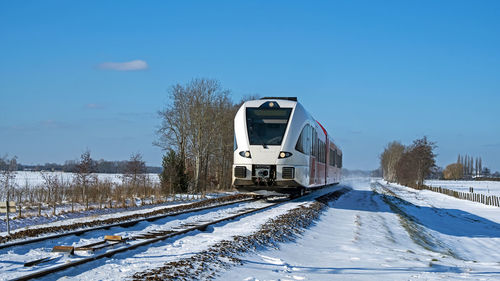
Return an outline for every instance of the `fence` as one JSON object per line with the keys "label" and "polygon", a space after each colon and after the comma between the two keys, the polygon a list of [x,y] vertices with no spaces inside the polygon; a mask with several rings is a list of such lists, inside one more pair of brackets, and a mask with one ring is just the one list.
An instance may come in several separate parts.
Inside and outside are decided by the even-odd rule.
{"label": "fence", "polygon": [[419,189],[424,189],[429,190],[447,195],[455,197],[455,198],[477,202],[492,206],[500,207],[500,197],[491,195],[491,196],[484,195],[484,194],[468,192],[461,192],[440,187],[435,187],[422,185]]}
{"label": "fence", "polygon": [[3,214],[7,212],[7,207],[8,207],[9,211],[9,213],[15,213],[16,211],[16,206],[15,202],[11,201],[8,204],[8,206],[7,206],[7,202],[2,202],[4,201],[0,202],[0,214]]}

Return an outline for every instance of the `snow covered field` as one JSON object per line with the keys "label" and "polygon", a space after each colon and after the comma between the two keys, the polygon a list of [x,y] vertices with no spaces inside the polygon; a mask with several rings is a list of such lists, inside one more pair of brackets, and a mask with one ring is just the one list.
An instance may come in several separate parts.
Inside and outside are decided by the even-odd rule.
{"label": "snow covered field", "polygon": [[[15,229],[27,225],[46,223],[51,221],[65,219],[70,217],[74,218],[107,213],[113,213],[122,211],[124,209],[116,208],[104,208],[99,211],[99,204],[91,203],[90,207],[95,210],[83,211],[86,207],[82,204],[78,203],[74,203],[74,213],[71,212],[72,208],[70,202],[64,202],[58,205],[56,210],[57,216],[52,215],[53,210],[44,202],[41,207],[41,216],[38,216],[38,204],[31,205],[26,203],[22,204],[22,219],[18,219],[18,212],[11,214],[11,229]],[[17,171],[15,174],[14,188],[34,188],[44,186],[45,182],[41,172],[27,171]],[[115,174],[95,173],[100,181],[107,181],[116,184],[122,184],[123,174]],[[42,172],[52,177],[56,176],[61,183],[71,183],[77,174],[62,172]],[[160,181],[157,174],[147,174],[149,181],[153,183],[159,183]],[[5,231],[6,227],[5,220],[0,221],[0,231]],[[138,206],[142,205],[140,199],[136,199],[135,205]],[[150,199],[146,199],[146,204],[151,204]],[[141,207],[133,207],[133,209],[137,209]]]}
{"label": "snow covered field", "polygon": [[463,192],[469,192],[469,187],[473,187],[475,193],[479,193],[487,195],[491,195],[500,196],[500,181],[462,181],[440,180],[426,180],[425,184],[429,186],[440,187],[458,191]]}
{"label": "snow covered field", "polygon": [[394,194],[389,194],[376,182],[365,181],[345,182],[355,189],[332,204],[331,208],[322,216],[318,223],[307,231],[294,243],[286,243],[279,249],[266,249],[242,257],[244,264],[226,272],[220,276],[219,280],[423,280],[500,280],[500,209],[458,199],[428,191],[418,191],[399,186],[388,186]]}
{"label": "snow covered field", "polygon": [[[420,191],[397,185],[388,185],[377,179],[346,180],[341,185],[320,191],[324,192],[351,186],[352,190],[330,205],[315,224],[297,237],[295,241],[280,244],[279,248],[260,248],[237,257],[244,263],[224,269],[218,276],[219,280],[415,280],[500,280],[500,208],[458,199],[426,190]],[[254,232],[265,222],[301,205],[307,206],[313,196],[308,195],[265,211],[213,226],[208,231],[191,233],[158,243],[151,247],[138,248],[132,252],[120,254],[106,260],[96,261],[79,268],[46,278],[46,280],[121,280],[129,278],[136,272],[160,267],[166,263],[190,257],[225,239],[230,239],[236,235],[248,235]],[[13,266],[8,260],[23,262],[23,256],[13,249],[9,251],[0,250],[0,276],[1,280],[19,276],[19,272],[7,270]]]}
{"label": "snow covered field", "polygon": [[[18,187],[22,187],[26,186],[26,184],[30,187],[36,186],[44,184],[44,180],[41,172],[27,171],[17,171],[16,174],[15,183]],[[98,180],[105,180],[109,181],[113,183],[122,183],[123,174],[113,174],[97,173]],[[72,173],[62,172],[42,172],[49,175],[54,176],[54,175],[63,182],[72,182],[76,174]],[[159,178],[157,174],[148,174],[148,178],[155,183],[159,183]]]}

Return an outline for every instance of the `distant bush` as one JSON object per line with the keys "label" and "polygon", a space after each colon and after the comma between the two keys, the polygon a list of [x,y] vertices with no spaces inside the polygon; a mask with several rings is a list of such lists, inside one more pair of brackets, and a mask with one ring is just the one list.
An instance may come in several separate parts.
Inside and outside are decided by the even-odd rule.
{"label": "distant bush", "polygon": [[422,185],[424,180],[436,171],[435,156],[434,150],[436,146],[434,142],[430,141],[424,136],[423,138],[414,140],[412,144],[408,146],[405,146],[398,142],[392,142],[388,144],[384,151],[380,156],[381,164],[384,179],[391,182],[396,182],[400,184],[412,187],[418,187]]}
{"label": "distant bush", "polygon": [[444,179],[449,180],[455,180],[462,179],[463,177],[463,165],[460,163],[455,163],[448,165],[443,172]]}

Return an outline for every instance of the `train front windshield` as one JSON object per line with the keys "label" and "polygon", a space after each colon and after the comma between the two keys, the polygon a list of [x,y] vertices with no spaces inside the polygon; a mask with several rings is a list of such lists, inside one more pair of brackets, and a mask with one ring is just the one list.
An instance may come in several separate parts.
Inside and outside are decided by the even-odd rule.
{"label": "train front windshield", "polygon": [[293,108],[260,109],[262,108],[246,108],[246,117],[247,127],[250,145],[281,145],[292,109]]}

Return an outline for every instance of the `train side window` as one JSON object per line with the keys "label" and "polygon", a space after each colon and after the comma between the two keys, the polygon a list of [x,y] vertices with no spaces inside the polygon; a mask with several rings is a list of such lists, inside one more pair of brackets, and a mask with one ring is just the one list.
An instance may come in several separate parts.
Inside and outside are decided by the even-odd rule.
{"label": "train side window", "polygon": [[322,142],[322,153],[323,153],[322,157],[323,163],[327,164],[325,163],[327,163],[326,154],[326,142]]}
{"label": "train side window", "polygon": [[307,124],[302,130],[300,134],[296,144],[295,149],[300,152],[305,153],[305,135],[307,132]]}
{"label": "train side window", "polygon": [[236,137],[236,135],[234,131],[234,146],[233,147],[234,151],[236,151],[238,147]]}
{"label": "train side window", "polygon": [[319,141],[319,162],[323,162],[323,145],[322,141]]}
{"label": "train side window", "polygon": [[318,162],[323,163],[327,162],[326,161],[326,153],[325,149],[326,143],[320,140],[318,140]]}
{"label": "train side window", "polygon": [[312,154],[314,157],[318,157],[318,153],[317,149],[318,147],[318,141],[317,134],[315,129],[312,129]]}
{"label": "train side window", "polygon": [[304,127],[300,134],[296,144],[295,149],[296,150],[303,153],[305,152],[304,149],[304,144],[303,140],[304,138],[303,136],[305,132],[306,127]]}
{"label": "train side window", "polygon": [[311,154],[311,136],[310,129],[311,131],[309,124],[307,124],[302,131],[303,137],[302,141],[304,145],[304,153],[307,155]]}
{"label": "train side window", "polygon": [[326,142],[323,142],[323,157],[325,165],[327,163],[327,159],[326,156],[327,158],[327,153]]}
{"label": "train side window", "polygon": [[342,168],[342,155],[340,155],[339,158],[339,168]]}
{"label": "train side window", "polygon": [[326,144],[325,142],[321,142],[321,150],[322,154],[321,156],[322,162],[326,164]]}
{"label": "train side window", "polygon": [[302,131],[297,141],[295,149],[300,152],[305,153],[303,154],[309,155],[310,153],[310,127],[307,123],[302,130]]}
{"label": "train side window", "polygon": [[315,129],[313,134],[314,138],[314,153],[315,157],[316,157],[320,156],[318,154],[319,144],[318,135],[316,130]]}

